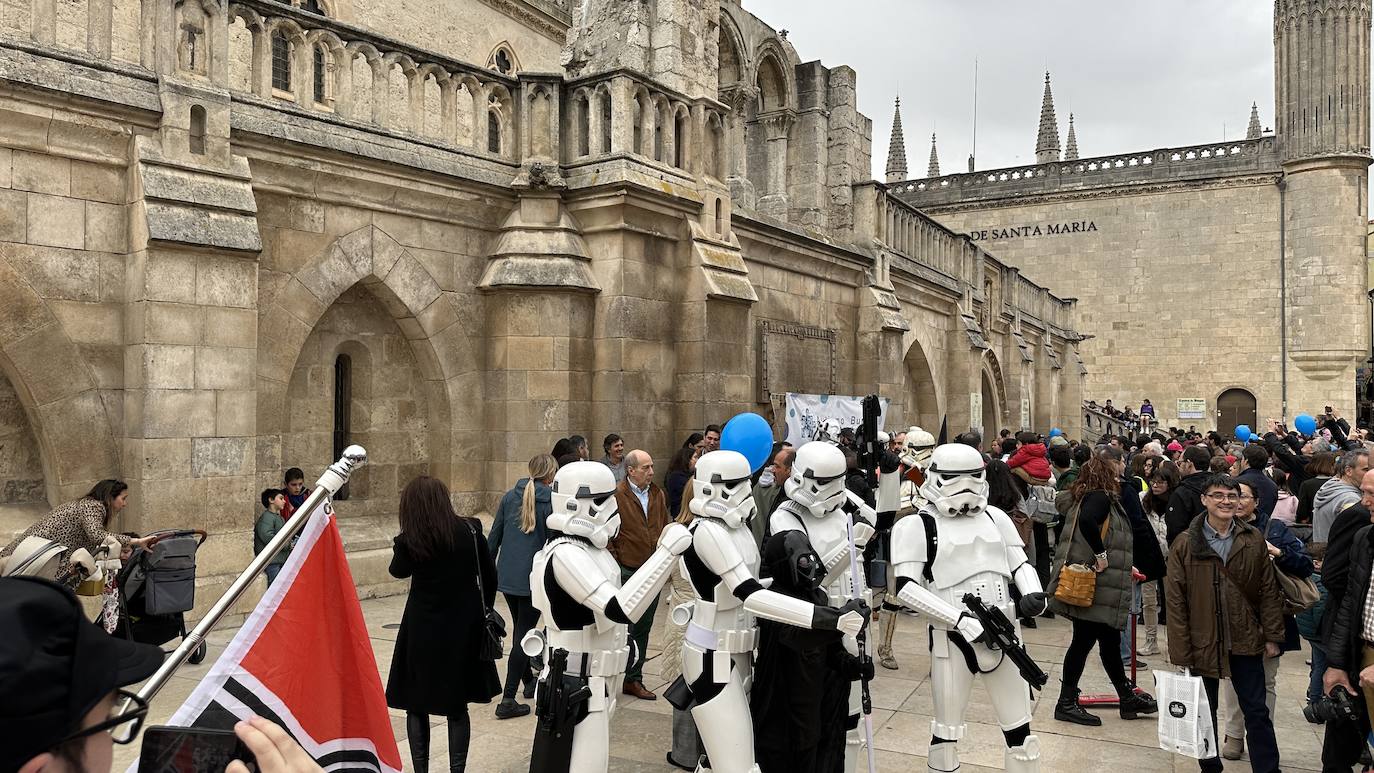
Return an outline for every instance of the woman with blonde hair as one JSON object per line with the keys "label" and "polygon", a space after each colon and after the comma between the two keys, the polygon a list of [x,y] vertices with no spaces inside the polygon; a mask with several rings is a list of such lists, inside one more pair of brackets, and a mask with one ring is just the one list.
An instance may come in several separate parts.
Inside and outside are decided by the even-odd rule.
{"label": "woman with blonde hair", "polygon": [[532,605],[530,577],[534,555],[546,542],[546,521],[552,510],[550,486],[558,469],[558,462],[551,454],[539,454],[528,463],[529,477],[521,478],[503,497],[493,523],[489,544],[495,557],[498,579],[497,588],[505,597],[513,623],[510,652],[502,700],[495,709],[495,715],[499,720],[530,714],[530,707],[515,700],[516,688],[524,682],[524,697],[533,698],[535,682],[528,657],[519,646],[521,639],[536,624],[539,612]]}

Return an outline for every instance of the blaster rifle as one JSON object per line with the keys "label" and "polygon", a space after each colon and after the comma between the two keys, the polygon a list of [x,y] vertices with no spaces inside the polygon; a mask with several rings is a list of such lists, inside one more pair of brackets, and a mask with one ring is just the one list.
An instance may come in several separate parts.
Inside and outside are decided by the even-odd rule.
{"label": "blaster rifle", "polygon": [[963,596],[963,603],[979,621],[984,630],[985,640],[992,648],[1000,650],[1016,665],[1021,676],[1035,689],[1042,689],[1048,681],[1049,677],[1029,655],[1018,637],[1014,626],[1000,608],[987,606],[978,596],[968,593]]}
{"label": "blaster rifle", "polygon": [[[869,773],[877,773],[876,756],[872,718],[872,701],[868,678],[860,676],[862,724],[867,748],[868,766]],[[851,598],[860,601],[863,597],[858,568],[859,564],[853,529],[853,517],[846,512],[850,568]],[[866,665],[869,661],[866,645],[866,626],[856,635],[856,641],[861,671],[867,673]]]}
{"label": "blaster rifle", "polygon": [[530,763],[530,773],[570,773],[570,763],[575,725],[586,715],[586,704],[591,695],[590,687],[579,677],[566,675],[568,652],[562,649],[554,649],[549,657],[547,678],[539,687],[535,710],[536,727]]}

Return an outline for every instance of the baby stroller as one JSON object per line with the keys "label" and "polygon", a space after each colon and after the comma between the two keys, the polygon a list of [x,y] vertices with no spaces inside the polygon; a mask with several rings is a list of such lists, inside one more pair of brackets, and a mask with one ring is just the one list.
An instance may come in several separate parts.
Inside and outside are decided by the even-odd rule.
{"label": "baby stroller", "polygon": [[[136,548],[117,576],[119,618],[113,635],[143,643],[161,645],[173,639],[188,635],[184,614],[194,607],[196,552],[209,535],[203,530],[168,530],[149,534],[156,539],[148,549]],[[191,664],[200,664],[206,656],[206,645],[203,641],[189,657]]]}

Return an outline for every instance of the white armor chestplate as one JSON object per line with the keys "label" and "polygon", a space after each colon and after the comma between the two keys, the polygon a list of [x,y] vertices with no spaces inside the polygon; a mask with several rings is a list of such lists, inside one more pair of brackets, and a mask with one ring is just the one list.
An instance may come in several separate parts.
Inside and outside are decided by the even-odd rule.
{"label": "white armor chestplate", "polygon": [[588,705],[590,711],[604,710],[611,701],[607,701],[606,679],[623,675],[629,659],[628,626],[608,619],[600,609],[593,609],[594,625],[565,630],[558,627],[546,590],[545,581],[552,569],[550,563],[554,550],[579,550],[604,574],[605,579],[618,589],[622,583],[619,566],[608,550],[596,548],[580,541],[559,537],[550,542],[534,557],[531,588],[533,606],[540,611],[545,628],[549,648],[567,650],[569,673],[585,673],[593,690]]}
{"label": "white armor chestplate", "polygon": [[965,608],[962,600],[965,593],[972,593],[991,606],[996,605],[1013,620],[1016,616],[1009,590],[1014,568],[1009,565],[1007,548],[1000,530],[990,514],[981,513],[973,516],[936,517],[937,551],[931,570],[933,580],[929,586],[932,591],[961,610]]}
{"label": "white armor chestplate", "polygon": [[[756,619],[743,607],[743,601],[736,597],[724,580],[718,578],[714,588],[714,602],[698,597],[691,604],[692,614],[684,636],[689,643],[701,651],[712,650],[724,653],[748,653],[754,650],[756,638]],[[761,559],[751,531],[747,528],[730,528],[721,522],[704,520],[694,527],[711,529],[715,536],[727,535],[728,539],[722,546],[725,551],[733,551],[735,555],[718,557],[723,563],[732,565],[741,560],[752,577],[757,577]]]}

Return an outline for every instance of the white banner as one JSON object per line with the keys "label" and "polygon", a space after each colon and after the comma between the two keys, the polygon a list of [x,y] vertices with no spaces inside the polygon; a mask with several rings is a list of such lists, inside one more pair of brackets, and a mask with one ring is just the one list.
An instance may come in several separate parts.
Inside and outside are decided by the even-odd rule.
{"label": "white banner", "polygon": [[[785,401],[786,431],[785,440],[796,447],[814,438],[819,425],[830,418],[837,421],[841,427],[852,427],[857,432],[862,422],[862,397],[850,396],[803,394],[787,392]],[[887,398],[880,398],[879,430],[883,428],[887,410],[891,401]]]}

